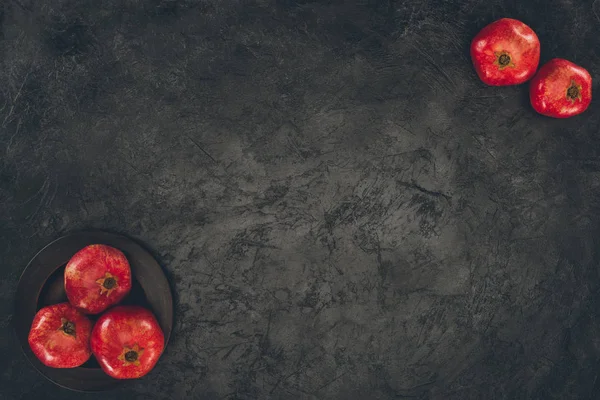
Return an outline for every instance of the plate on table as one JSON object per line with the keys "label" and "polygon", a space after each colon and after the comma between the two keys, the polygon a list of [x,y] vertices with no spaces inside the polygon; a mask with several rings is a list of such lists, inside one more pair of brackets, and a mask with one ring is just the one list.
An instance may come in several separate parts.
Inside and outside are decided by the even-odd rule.
{"label": "plate on table", "polygon": [[[168,280],[159,264],[151,254],[139,244],[126,236],[102,231],[85,231],[70,234],[53,241],[36,254],[26,267],[19,281],[16,293],[14,319],[14,327],[25,356],[40,373],[55,384],[72,390],[83,391],[99,391],[111,389],[127,381],[114,379],[103,372],[93,356],[85,364],[76,368],[62,369],[50,368],[40,362],[29,347],[28,336],[33,319],[38,310],[49,305],[67,301],[63,280],[64,269],[68,261],[77,251],[91,244],[105,244],[121,250],[128,259],[132,273],[132,289],[120,304],[140,305],[153,312],[164,334],[166,348],[173,326],[173,299]],[[100,315],[87,315],[94,322]]]}

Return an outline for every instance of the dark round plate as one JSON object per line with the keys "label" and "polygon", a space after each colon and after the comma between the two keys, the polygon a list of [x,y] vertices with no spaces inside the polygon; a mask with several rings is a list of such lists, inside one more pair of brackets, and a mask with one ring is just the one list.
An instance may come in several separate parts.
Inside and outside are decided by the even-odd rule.
{"label": "dark round plate", "polygon": [[[113,379],[102,371],[93,356],[81,367],[70,369],[55,369],[43,365],[32,352],[28,343],[28,334],[35,314],[42,307],[60,302],[67,301],[63,283],[63,276],[65,265],[78,250],[90,244],[106,244],[121,250],[126,256],[131,266],[133,279],[131,291],[121,304],[137,304],[150,309],[156,317],[164,333],[166,346],[171,333],[173,322],[173,303],[171,290],[163,270],[150,253],[133,240],[121,235],[100,231],[88,231],[70,234],[53,241],[34,256],[27,266],[20,279],[16,293],[14,321],[16,333],[26,357],[39,372],[55,384],[72,390],[85,391],[97,391],[108,390],[125,381]],[[90,316],[93,321],[99,316]]]}

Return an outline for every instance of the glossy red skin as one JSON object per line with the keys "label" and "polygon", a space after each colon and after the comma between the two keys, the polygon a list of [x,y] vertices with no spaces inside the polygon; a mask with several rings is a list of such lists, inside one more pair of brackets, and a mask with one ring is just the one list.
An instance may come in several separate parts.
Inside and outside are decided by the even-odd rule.
{"label": "glossy red skin", "polygon": [[[92,330],[92,322],[82,313],[66,302],[44,307],[36,313],[29,333],[28,340],[30,347],[35,355],[44,365],[55,368],[74,368],[83,364],[91,357],[90,338]],[[75,336],[69,335],[62,330],[64,319],[75,324]]]}
{"label": "glossy red skin", "polygon": [[[590,104],[592,99],[592,78],[587,70],[567,60],[556,58],[543,65],[530,83],[530,100],[533,107],[537,112],[543,115],[556,118],[567,118],[580,114],[586,110]],[[582,88],[580,92],[581,99],[570,100],[566,95],[568,88],[574,83]]]}
{"label": "glossy red skin", "polygon": [[[155,366],[164,348],[164,334],[153,314],[142,307],[136,306],[117,306],[103,314],[96,323],[91,336],[91,348],[103,371],[113,378],[122,379],[132,379],[144,376]],[[144,350],[138,357],[139,365],[120,359],[127,350],[137,347]]]}
{"label": "glossy red skin", "polygon": [[[95,244],[83,248],[74,255],[67,264],[64,275],[65,290],[70,303],[85,313],[90,314],[97,314],[118,303],[128,294],[131,288],[131,270],[128,260],[122,252],[110,246]],[[98,280],[105,278],[107,273],[117,281],[117,287],[109,291],[104,289]]]}
{"label": "glossy red skin", "polygon": [[[534,75],[538,67],[540,58],[540,42],[534,31],[524,23],[514,19],[504,18],[490,24],[481,30],[472,41],[470,51],[473,64],[478,75],[482,81],[488,85],[495,86],[518,85],[530,80]],[[510,66],[501,69],[497,63],[497,54],[504,52],[510,54],[514,67]]]}

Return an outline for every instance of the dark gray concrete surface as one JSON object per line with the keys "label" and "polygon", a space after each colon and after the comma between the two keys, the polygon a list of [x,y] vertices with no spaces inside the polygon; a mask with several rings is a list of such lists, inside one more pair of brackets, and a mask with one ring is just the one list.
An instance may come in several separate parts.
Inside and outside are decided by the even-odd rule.
{"label": "dark gray concrete surface", "polygon": [[[561,56],[587,67],[597,79],[600,68],[600,2],[563,0],[509,1],[414,1],[120,0],[6,0],[0,7],[0,399],[385,399],[596,399],[600,397],[599,233],[600,223],[600,112],[596,101],[584,115],[564,121],[537,116],[528,104],[527,87],[488,88],[476,79],[468,53],[469,40],[486,24],[505,16],[519,18],[536,30],[542,42],[542,61]],[[82,395],[58,388],[35,372],[22,355],[11,328],[13,297],[18,279],[28,260],[45,244],[67,232],[84,228],[100,228],[125,233],[147,244],[165,268],[176,292],[176,323],[171,342],[153,373],[108,395]]]}

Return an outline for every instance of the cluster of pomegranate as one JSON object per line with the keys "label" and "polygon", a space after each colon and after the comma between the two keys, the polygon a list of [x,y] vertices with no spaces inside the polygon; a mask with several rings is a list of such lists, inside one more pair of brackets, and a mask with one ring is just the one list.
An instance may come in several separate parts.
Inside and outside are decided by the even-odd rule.
{"label": "cluster of pomegranate", "polygon": [[[38,311],[34,318],[28,337],[29,344],[34,354],[44,365],[55,368],[73,368],[81,366],[94,356],[105,373],[114,378],[121,379],[138,378],[147,374],[156,364],[164,348],[164,335],[154,315],[148,310],[139,306],[116,305],[131,291],[132,277],[130,265],[125,255],[118,249],[103,244],[94,244],[81,249],[69,260],[64,273],[64,287],[69,301],[44,307]],[[87,315],[100,315],[95,324]]]}
{"label": "cluster of pomegranate", "polygon": [[536,33],[528,26],[519,20],[504,18],[490,24],[481,30],[472,41],[470,50],[473,64],[478,75],[483,82],[492,86],[518,85],[530,81],[529,94],[531,105],[540,114],[556,118],[568,118],[583,113],[590,105],[592,98],[592,77],[586,69],[565,59],[554,58],[538,69],[540,58],[540,42]]}

